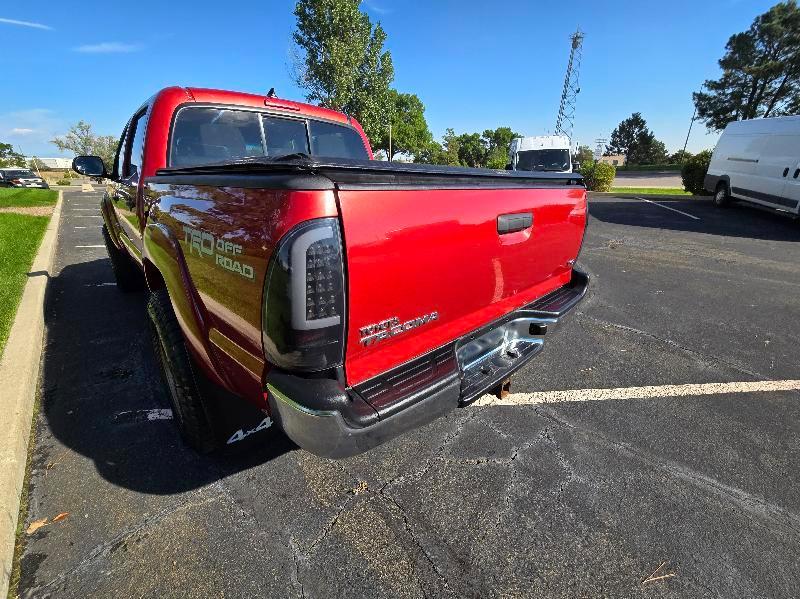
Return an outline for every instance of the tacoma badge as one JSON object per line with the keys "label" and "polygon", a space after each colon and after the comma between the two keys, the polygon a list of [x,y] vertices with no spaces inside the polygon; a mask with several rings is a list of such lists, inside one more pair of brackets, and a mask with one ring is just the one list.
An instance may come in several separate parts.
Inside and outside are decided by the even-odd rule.
{"label": "tacoma badge", "polygon": [[375,324],[367,325],[359,329],[361,336],[361,343],[366,346],[376,343],[438,319],[438,312],[435,311],[428,314],[401,323],[398,317],[392,317]]}

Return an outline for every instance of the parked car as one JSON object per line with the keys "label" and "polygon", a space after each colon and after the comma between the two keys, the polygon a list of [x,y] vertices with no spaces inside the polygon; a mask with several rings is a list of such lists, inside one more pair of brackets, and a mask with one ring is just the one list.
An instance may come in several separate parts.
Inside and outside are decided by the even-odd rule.
{"label": "parked car", "polygon": [[725,129],[714,150],[708,171],[704,181],[704,188],[714,194],[714,203],[723,207],[732,200],[742,200],[769,207],[779,211],[796,215],[800,214],[800,116],[788,116],[731,122]]}
{"label": "parked car", "polygon": [[112,182],[102,201],[103,233],[118,286],[125,291],[147,286],[149,326],[178,428],[187,442],[202,452],[280,427],[300,446],[321,456],[340,457],[362,452],[495,389],[542,349],[543,338],[583,298],[589,278],[574,267],[584,236],[587,214],[586,192],[579,174],[497,171],[373,161],[369,143],[357,121],[336,111],[275,98],[215,90],[172,87],[160,91],[137,110],[123,131],[114,165],[106,165],[96,156],[78,156],[72,165],[80,175],[108,177]]}
{"label": "parked car", "polygon": [[45,180],[29,169],[15,168],[2,168],[0,171],[0,187],[33,188],[49,189],[49,186]]}

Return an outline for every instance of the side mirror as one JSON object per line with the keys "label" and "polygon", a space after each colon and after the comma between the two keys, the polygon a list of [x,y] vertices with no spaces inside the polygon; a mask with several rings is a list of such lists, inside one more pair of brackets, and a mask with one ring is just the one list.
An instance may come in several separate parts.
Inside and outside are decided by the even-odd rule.
{"label": "side mirror", "polygon": [[82,155],[74,158],[72,164],[72,169],[76,172],[82,175],[92,177],[107,177],[108,175],[106,168],[103,161],[99,156],[87,155]]}

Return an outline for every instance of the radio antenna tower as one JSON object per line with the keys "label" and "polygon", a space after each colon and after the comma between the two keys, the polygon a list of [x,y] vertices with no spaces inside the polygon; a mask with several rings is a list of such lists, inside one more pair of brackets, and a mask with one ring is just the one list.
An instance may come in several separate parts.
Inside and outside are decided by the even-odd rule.
{"label": "radio antenna tower", "polygon": [[582,45],[585,34],[578,28],[571,38],[571,49],[555,129],[555,135],[566,135],[571,141],[575,116],[577,95],[580,91],[579,82],[579,76],[582,54]]}

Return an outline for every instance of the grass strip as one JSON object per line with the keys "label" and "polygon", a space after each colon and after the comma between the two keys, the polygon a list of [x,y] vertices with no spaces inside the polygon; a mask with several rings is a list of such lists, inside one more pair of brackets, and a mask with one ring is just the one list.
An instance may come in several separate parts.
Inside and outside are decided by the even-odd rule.
{"label": "grass strip", "polygon": [[48,206],[55,205],[58,198],[58,192],[50,189],[34,189],[12,188],[0,188],[0,208],[15,207],[29,207]]}
{"label": "grass strip", "polygon": [[0,213],[0,356],[5,346],[21,296],[28,278],[27,274],[39,247],[50,217],[44,216],[31,216],[12,213]]}
{"label": "grass strip", "polygon": [[627,187],[612,187],[611,192],[616,193],[648,195],[682,195],[691,196],[692,194],[681,188],[649,188]]}

